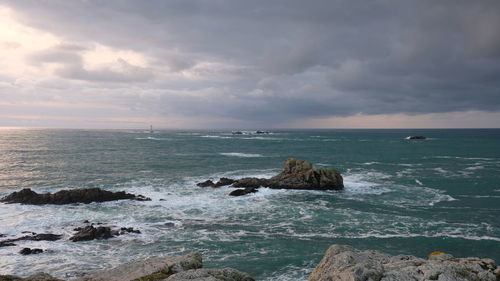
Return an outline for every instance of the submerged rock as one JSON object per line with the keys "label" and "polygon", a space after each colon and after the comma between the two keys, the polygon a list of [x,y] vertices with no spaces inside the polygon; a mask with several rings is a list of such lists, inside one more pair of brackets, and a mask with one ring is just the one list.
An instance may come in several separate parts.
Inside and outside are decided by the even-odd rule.
{"label": "submerged rock", "polygon": [[42,249],[34,248],[35,249],[27,248],[23,248],[19,253],[23,255],[24,255],[36,254],[43,253],[43,250]]}
{"label": "submerged rock", "polygon": [[350,246],[342,245],[333,245],[326,252],[320,263],[309,276],[308,281],[352,280],[353,281],[369,280],[378,281],[389,281],[410,280],[421,281],[425,280],[462,281],[495,281],[500,280],[498,269],[493,260],[489,259],[471,258],[454,258],[451,255],[440,252],[436,252],[430,255],[428,260],[407,255],[392,256],[388,254],[372,250],[361,251]]}
{"label": "submerged rock", "polygon": [[145,201],[150,200],[149,198],[139,195],[130,194],[123,191],[115,192],[108,191],[97,188],[81,189],[63,190],[50,194],[52,193],[39,194],[28,188],[20,191],[11,193],[11,194],[0,199],[0,202],[11,203],[17,203],[38,205],[47,204],[55,204],[59,205],[63,204],[82,203],[101,202],[127,199]]}
{"label": "submerged rock", "polygon": [[79,227],[74,229],[74,231],[78,231],[69,239],[74,242],[82,241],[99,240],[108,239],[117,236],[129,233],[133,233],[140,234],[140,231],[131,227],[122,227],[119,229],[112,229],[111,227],[103,226],[94,227],[93,223],[92,225],[88,225],[84,227]]}
{"label": "submerged rock", "polygon": [[216,188],[218,187],[230,185],[236,182],[237,181],[229,178],[221,177],[217,183],[215,183],[211,180],[207,180],[203,182],[197,183],[197,186],[202,187],[211,187]]}
{"label": "submerged rock", "polygon": [[16,238],[14,238],[3,240],[0,241],[0,247],[11,246],[15,246],[16,244],[12,242],[31,240],[29,241],[55,241],[61,239],[62,235],[52,234],[39,234],[33,233],[30,235],[24,236]]}
{"label": "submerged rock", "polygon": [[0,275],[0,281],[63,281],[63,280],[55,278],[45,273],[38,273],[25,278],[21,278],[16,276],[10,275]]}
{"label": "submerged rock", "polygon": [[253,187],[248,187],[244,189],[237,189],[228,194],[231,196],[240,196],[245,195],[250,193],[254,193],[258,192],[257,188]]}
{"label": "submerged rock", "polygon": [[104,227],[100,226],[96,228],[92,225],[77,229],[78,232],[71,237],[70,240],[74,242],[82,241],[86,241],[98,239],[99,240],[106,239],[110,238],[114,236],[111,231],[111,227]]}

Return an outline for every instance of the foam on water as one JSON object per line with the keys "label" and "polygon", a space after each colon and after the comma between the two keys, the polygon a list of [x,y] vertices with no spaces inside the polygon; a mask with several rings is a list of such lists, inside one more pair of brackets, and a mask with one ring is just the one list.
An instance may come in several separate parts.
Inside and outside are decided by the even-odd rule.
{"label": "foam on water", "polygon": [[259,154],[246,153],[234,152],[231,152],[227,153],[219,153],[220,155],[236,157],[247,158],[264,157],[263,155]]}

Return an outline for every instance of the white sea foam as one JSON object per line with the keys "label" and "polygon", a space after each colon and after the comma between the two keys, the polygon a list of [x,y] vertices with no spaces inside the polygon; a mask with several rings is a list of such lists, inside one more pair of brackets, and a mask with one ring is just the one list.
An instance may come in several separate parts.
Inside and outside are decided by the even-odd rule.
{"label": "white sea foam", "polygon": [[482,160],[486,161],[495,160],[495,158],[476,157],[468,157],[450,156],[434,156],[430,157],[425,157],[423,158],[428,158],[445,159],[456,159],[473,160]]}
{"label": "white sea foam", "polygon": [[212,138],[227,139],[232,139],[233,137],[226,136],[214,135],[203,135],[199,137],[206,138]]}
{"label": "white sea foam", "polygon": [[259,154],[244,153],[236,152],[231,152],[227,153],[218,153],[221,155],[234,157],[249,158],[264,157],[263,155]]}
{"label": "white sea foam", "polygon": [[135,139],[140,140],[173,140],[169,138],[164,138],[150,137],[140,137]]}
{"label": "white sea foam", "polygon": [[471,171],[483,169],[486,167],[479,165],[478,166],[474,166],[465,168],[465,170],[467,170]]}

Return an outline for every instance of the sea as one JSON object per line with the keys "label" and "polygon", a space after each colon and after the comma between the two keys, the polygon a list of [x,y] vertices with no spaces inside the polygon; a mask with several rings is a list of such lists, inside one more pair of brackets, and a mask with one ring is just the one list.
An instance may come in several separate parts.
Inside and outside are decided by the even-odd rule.
{"label": "sea", "polygon": [[[180,255],[196,251],[202,252],[206,268],[231,267],[248,273],[257,280],[274,281],[305,281],[331,244],[348,244],[360,249],[374,249],[393,254],[409,254],[424,258],[433,251],[443,251],[457,257],[477,256],[491,258],[500,263],[500,129],[370,130],[270,130],[268,135],[246,130],[237,135],[228,130],[83,130],[57,129],[0,129],[0,198],[25,187],[41,193],[80,188],[98,188],[144,195],[153,199],[145,202],[125,200],[102,203],[39,206],[0,203],[0,232],[5,238],[22,236],[26,232],[63,234],[60,241],[19,241],[16,246],[0,247],[0,274],[28,275],[41,271],[66,279],[77,277],[83,272],[109,268],[124,263],[153,256]],[[270,177],[280,172],[287,158],[307,159],[317,168],[337,169],[343,176],[345,189],[340,191],[313,191],[260,189],[258,193],[237,197],[228,196],[232,187],[200,188],[195,184],[208,179],[254,177]],[[131,227],[140,230],[140,234],[131,233],[106,240],[72,242],[68,239],[85,220],[114,227]],[[18,253],[24,247],[44,249],[44,253],[24,256]],[[408,140],[411,135],[424,135],[426,140]]]}

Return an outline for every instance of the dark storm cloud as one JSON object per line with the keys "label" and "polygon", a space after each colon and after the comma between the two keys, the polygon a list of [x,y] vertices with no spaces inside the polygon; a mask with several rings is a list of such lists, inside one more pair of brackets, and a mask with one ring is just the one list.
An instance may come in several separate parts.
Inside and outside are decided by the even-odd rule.
{"label": "dark storm cloud", "polygon": [[[157,65],[165,65],[171,72],[198,71],[199,76],[209,76],[203,82],[195,81],[182,90],[201,91],[202,95],[171,94],[175,83],[157,79],[148,86],[149,90],[166,91],[149,106],[166,114],[222,116],[247,120],[261,120],[280,121],[297,118],[331,116],[346,116],[354,114],[431,113],[473,110],[500,111],[500,2],[496,0],[458,1],[298,1],[225,1],[221,0],[175,1],[64,1],[2,0],[15,10],[17,18],[24,23],[61,36],[69,42],[96,42],[117,48],[134,50],[152,57]],[[122,62],[123,74],[106,69],[90,72],[81,67],[78,45],[66,45],[65,49],[54,50],[31,56],[31,63],[57,62],[64,65],[55,72],[59,77],[92,81],[146,81],[153,78],[151,71]],[[199,68],[205,61],[241,67],[209,70]],[[210,80],[216,74],[218,79]]]}

